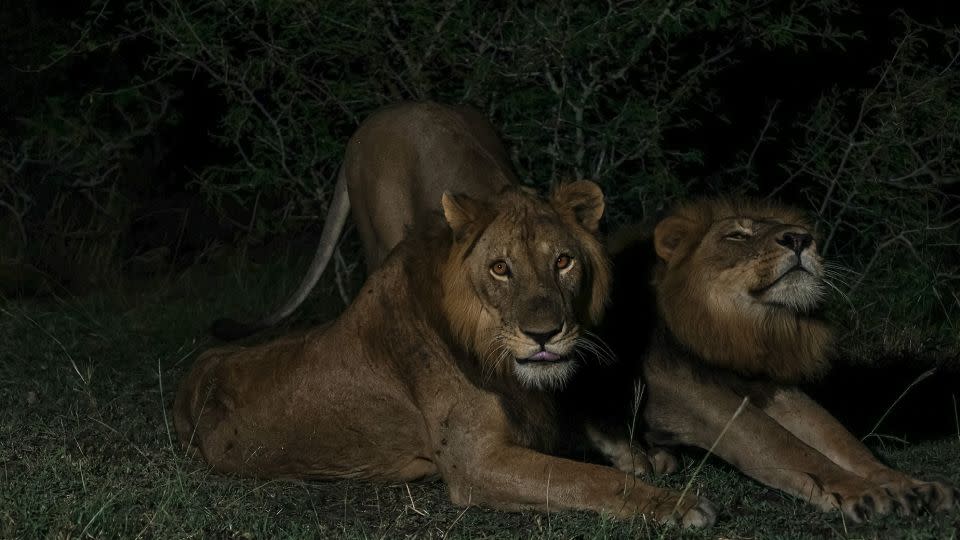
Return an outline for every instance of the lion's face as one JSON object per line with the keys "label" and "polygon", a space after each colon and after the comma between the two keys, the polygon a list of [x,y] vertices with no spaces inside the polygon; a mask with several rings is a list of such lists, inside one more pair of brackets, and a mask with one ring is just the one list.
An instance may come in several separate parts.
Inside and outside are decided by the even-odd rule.
{"label": "lion's face", "polygon": [[697,271],[701,277],[695,283],[704,288],[704,294],[718,309],[763,312],[770,309],[784,309],[799,312],[807,312],[817,307],[824,296],[825,290],[822,277],[823,268],[812,233],[804,223],[785,222],[777,216],[719,216],[710,223],[699,244],[691,249],[683,262],[689,269]]}
{"label": "lion's face", "polygon": [[576,369],[578,348],[590,346],[584,334],[584,325],[598,317],[605,299],[609,273],[603,251],[594,235],[603,207],[602,193],[593,183],[583,181],[561,186],[548,202],[521,191],[506,194],[493,206],[484,205],[461,196],[444,196],[444,211],[457,239],[447,268],[454,272],[444,282],[444,302],[456,332],[485,363],[483,369],[504,374],[510,372],[526,386],[538,388],[555,388],[563,385]]}
{"label": "lion's face", "polygon": [[[766,373],[792,380],[820,370],[830,334],[822,323],[811,316],[825,296],[826,286],[823,277],[823,266],[811,228],[800,214],[792,209],[752,201],[705,201],[684,206],[660,222],[655,229],[654,245],[662,266],[657,277],[658,301],[666,321],[676,336],[705,359],[721,366],[738,368],[751,373]],[[783,352],[792,347],[794,352]]]}

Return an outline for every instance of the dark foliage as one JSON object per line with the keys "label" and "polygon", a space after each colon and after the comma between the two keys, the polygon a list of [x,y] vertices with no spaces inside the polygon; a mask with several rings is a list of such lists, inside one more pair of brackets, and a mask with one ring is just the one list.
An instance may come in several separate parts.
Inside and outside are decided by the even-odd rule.
{"label": "dark foliage", "polygon": [[[960,49],[959,17],[938,3],[850,3],[840,0],[679,2],[543,3],[416,0],[399,4],[353,0],[343,2],[178,0],[93,1],[88,4],[25,3],[0,13],[0,44],[10,62],[0,70],[6,101],[0,104],[0,274],[6,294],[35,291],[51,281],[80,290],[135,274],[185,266],[214,256],[223,244],[262,246],[315,232],[323,217],[344,142],[368,111],[405,98],[469,103],[484,110],[502,130],[521,177],[534,186],[576,176],[598,179],[609,197],[609,224],[649,220],[679,198],[734,192],[776,198],[806,207],[817,218],[822,248],[831,258],[838,319],[857,339],[844,341],[856,355],[943,350],[955,356],[960,310],[960,206],[960,99],[956,62]],[[340,260],[341,272],[356,257]]]}

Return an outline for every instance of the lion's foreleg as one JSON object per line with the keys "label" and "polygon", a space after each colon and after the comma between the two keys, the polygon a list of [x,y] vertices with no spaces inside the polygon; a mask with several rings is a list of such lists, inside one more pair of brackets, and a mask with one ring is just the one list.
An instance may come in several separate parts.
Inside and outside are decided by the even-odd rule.
{"label": "lion's foreleg", "polygon": [[509,510],[533,509],[543,511],[572,510],[588,510],[608,514],[620,519],[643,515],[660,522],[678,521],[687,526],[709,526],[715,521],[715,513],[710,503],[689,492],[682,497],[680,493],[645,484],[631,474],[625,474],[612,468],[555,457],[517,446],[501,446],[476,455],[466,463],[460,463],[457,469],[447,468],[444,476],[449,486],[453,503],[461,505],[480,505]]}
{"label": "lion's foreleg", "polygon": [[806,500],[824,510],[839,508],[852,520],[861,521],[873,514],[885,514],[894,510],[897,503],[880,487],[843,469],[818,451],[795,436],[756,406],[748,404],[736,416],[742,397],[724,386],[693,377],[682,371],[663,371],[653,377],[648,377],[649,399],[645,409],[645,416],[652,433],[663,433],[677,443],[708,449],[749,476],[767,485]]}
{"label": "lion's foreleg", "polygon": [[798,438],[819,451],[842,468],[879,485],[894,494],[900,504],[912,509],[919,503],[933,511],[951,508],[956,501],[955,490],[944,482],[922,482],[881,463],[863,443],[855,437],[828,412],[799,390],[790,388],[777,391],[763,410]]}

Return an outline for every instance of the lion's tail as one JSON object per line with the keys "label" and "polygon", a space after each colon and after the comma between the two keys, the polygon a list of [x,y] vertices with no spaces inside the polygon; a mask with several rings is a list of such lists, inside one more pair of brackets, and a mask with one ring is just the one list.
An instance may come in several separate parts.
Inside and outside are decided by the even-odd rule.
{"label": "lion's tail", "polygon": [[252,322],[243,322],[226,318],[213,321],[210,331],[215,337],[225,340],[235,340],[272,326],[289,316],[307,297],[323,273],[331,258],[350,211],[350,204],[344,167],[340,167],[333,197],[316,252],[308,270],[295,292],[277,309],[267,316]]}

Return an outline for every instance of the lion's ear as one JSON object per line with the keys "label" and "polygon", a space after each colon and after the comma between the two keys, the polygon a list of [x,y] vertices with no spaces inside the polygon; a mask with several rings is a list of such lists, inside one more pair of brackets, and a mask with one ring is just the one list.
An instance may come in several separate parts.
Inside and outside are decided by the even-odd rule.
{"label": "lion's ear", "polygon": [[601,188],[595,183],[586,179],[563,184],[556,187],[552,194],[551,201],[558,210],[570,212],[582,227],[594,234],[599,228],[599,223],[605,208],[604,198]]}
{"label": "lion's ear", "polygon": [[441,199],[441,203],[445,219],[451,228],[455,236],[459,237],[471,223],[475,222],[481,216],[482,203],[465,195],[459,194],[453,194],[449,192],[444,192]]}
{"label": "lion's ear", "polygon": [[694,223],[690,220],[686,218],[678,216],[669,216],[658,223],[655,228],[654,233],[654,242],[655,250],[658,256],[665,261],[669,262],[682,242],[690,235],[694,227]]}

